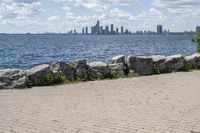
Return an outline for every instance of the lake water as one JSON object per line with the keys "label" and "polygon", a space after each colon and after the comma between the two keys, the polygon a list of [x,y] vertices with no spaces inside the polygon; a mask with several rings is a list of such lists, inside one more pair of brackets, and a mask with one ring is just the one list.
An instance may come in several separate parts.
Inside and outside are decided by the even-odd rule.
{"label": "lake water", "polygon": [[196,52],[195,44],[191,40],[192,36],[174,35],[159,36],[155,35],[146,35],[114,36],[103,36],[79,35],[75,36],[71,35],[0,35],[0,68],[19,68],[24,69],[29,68],[38,64],[47,63],[59,60],[68,61],[78,59],[86,59],[90,61],[102,61],[107,62],[111,61],[112,57],[120,54],[129,55],[153,55],[157,54],[164,55],[172,55],[176,54],[189,55]]}

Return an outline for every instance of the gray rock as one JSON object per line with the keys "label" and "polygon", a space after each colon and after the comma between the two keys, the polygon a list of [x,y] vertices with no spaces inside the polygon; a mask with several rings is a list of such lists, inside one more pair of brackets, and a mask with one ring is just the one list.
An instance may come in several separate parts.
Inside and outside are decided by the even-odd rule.
{"label": "gray rock", "polygon": [[133,70],[137,73],[141,75],[149,75],[153,74],[153,59],[151,57],[139,56],[137,57],[133,56],[129,56],[127,60],[128,65],[129,69],[129,70]]}
{"label": "gray rock", "polygon": [[99,72],[98,71],[91,68],[89,68],[87,72],[88,76],[88,80],[92,80],[101,79],[103,78],[103,75]]}
{"label": "gray rock", "polygon": [[116,64],[120,63],[121,65],[121,62],[124,66],[125,62],[125,56],[123,55],[119,55],[112,58],[112,64]]}
{"label": "gray rock", "polygon": [[87,64],[87,60],[76,60],[71,62],[70,61],[70,65],[74,68],[77,69],[81,68],[79,69],[87,69],[88,68]]}
{"label": "gray rock", "polygon": [[97,71],[102,74],[103,77],[105,77],[109,75],[110,75],[111,70],[109,68],[108,64],[101,62],[90,62],[92,63],[88,63],[89,67]]}
{"label": "gray rock", "polygon": [[64,76],[65,78],[69,80],[73,80],[75,77],[74,78],[75,74],[75,71],[73,67],[69,65],[62,61],[58,61],[56,62],[51,64],[50,66],[50,70],[52,70],[55,74],[57,71],[60,76]]}
{"label": "gray rock", "polygon": [[70,64],[75,70],[75,74],[76,78],[81,78],[83,80],[87,80],[88,76],[87,72],[89,68],[89,66],[87,64],[87,60],[76,60],[70,63]]}
{"label": "gray rock", "polygon": [[182,56],[183,55],[173,55],[171,56],[167,56],[166,59],[165,63],[166,65],[167,70],[171,72],[172,71],[178,71],[184,68],[184,60]]}
{"label": "gray rock", "polygon": [[55,76],[56,78],[59,77],[55,74],[59,74],[54,72],[50,69],[50,68],[48,64],[42,64],[44,65],[40,65],[32,68],[26,71],[28,77],[28,81],[30,86],[38,86],[49,85],[53,84]]}
{"label": "gray rock", "polygon": [[27,82],[27,78],[26,74],[23,70],[11,69],[2,69],[4,70],[0,70],[0,89],[7,89],[18,88],[22,88],[26,87]]}
{"label": "gray rock", "polygon": [[161,73],[166,72],[166,64],[165,63],[166,57],[162,55],[151,55],[153,56],[149,56],[153,59],[154,71],[156,73]]}
{"label": "gray rock", "polygon": [[120,64],[121,63],[116,64],[109,64],[109,67],[111,71],[111,74],[115,74],[111,76],[115,76],[116,78],[121,77],[125,75],[125,69],[124,71],[125,67],[123,63]]}
{"label": "gray rock", "polygon": [[185,63],[186,63],[186,67],[189,69],[195,69],[200,68],[200,53],[195,53],[195,54],[188,56],[184,57]]}

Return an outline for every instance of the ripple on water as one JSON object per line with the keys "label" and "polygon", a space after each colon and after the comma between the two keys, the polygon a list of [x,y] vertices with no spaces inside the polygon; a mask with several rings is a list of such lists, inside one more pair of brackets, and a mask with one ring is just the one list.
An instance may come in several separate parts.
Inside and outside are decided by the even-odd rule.
{"label": "ripple on water", "polygon": [[112,57],[120,54],[129,55],[146,55],[159,54],[166,55],[177,54],[188,55],[196,52],[194,43],[191,42],[191,36],[80,36],[58,35],[0,35],[0,68],[23,68],[21,69],[29,68],[35,65],[52,62],[57,60],[61,60],[68,61],[76,59],[86,59],[90,61],[97,61],[97,60],[109,62],[111,61]]}

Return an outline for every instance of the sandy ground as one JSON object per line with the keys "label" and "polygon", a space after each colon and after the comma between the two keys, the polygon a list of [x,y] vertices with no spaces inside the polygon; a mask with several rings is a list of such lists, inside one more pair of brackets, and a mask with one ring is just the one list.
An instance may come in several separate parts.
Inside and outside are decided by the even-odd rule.
{"label": "sandy ground", "polygon": [[191,131],[200,132],[200,71],[193,71],[195,72],[181,73],[176,73],[126,79],[111,80],[99,81],[67,85],[48,87],[37,87],[29,89],[19,90],[0,90],[0,133],[14,132],[25,133],[78,133],[190,133]]}

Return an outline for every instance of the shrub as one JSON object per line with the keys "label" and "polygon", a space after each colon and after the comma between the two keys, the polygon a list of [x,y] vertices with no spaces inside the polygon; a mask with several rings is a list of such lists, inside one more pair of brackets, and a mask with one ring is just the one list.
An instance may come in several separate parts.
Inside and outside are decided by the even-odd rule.
{"label": "shrub", "polygon": [[56,78],[53,77],[55,76],[51,73],[43,73],[41,77],[39,78],[35,78],[27,84],[27,87],[36,86],[46,86],[59,84],[70,83],[72,82],[68,80],[63,76],[59,76]]}
{"label": "shrub", "polygon": [[197,32],[194,38],[194,42],[196,42],[197,52],[200,52],[200,30],[198,31]]}

